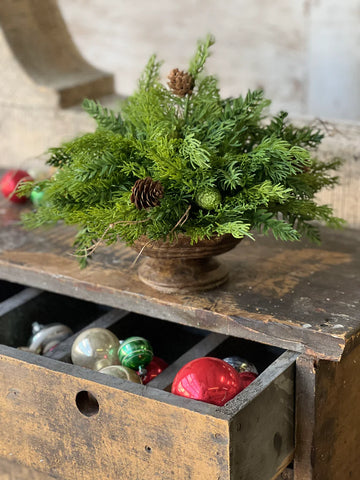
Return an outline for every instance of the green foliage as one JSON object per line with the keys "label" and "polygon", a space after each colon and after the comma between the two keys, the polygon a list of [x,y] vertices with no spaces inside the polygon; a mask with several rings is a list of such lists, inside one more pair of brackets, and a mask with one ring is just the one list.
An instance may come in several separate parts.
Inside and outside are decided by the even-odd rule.
{"label": "green foliage", "polygon": [[[53,177],[36,185],[44,191],[44,200],[37,210],[23,217],[25,224],[31,228],[46,224],[51,225],[61,220],[68,224],[78,225],[79,230],[74,243],[82,267],[100,243],[111,244],[120,239],[130,244],[142,235],[152,239],[174,238],[179,232],[188,235],[193,242],[216,235],[230,234],[237,238],[253,237],[253,232],[272,233],[277,239],[293,241],[305,235],[315,241],[319,241],[319,232],[314,220],[335,227],[343,223],[333,215],[330,207],[316,204],[315,195],[322,188],[332,187],[338,182],[333,173],[342,163],[337,159],[324,163],[312,155],[322,139],[321,131],[308,126],[298,128],[288,121],[286,111],[268,119],[267,110],[270,102],[260,90],[250,91],[243,97],[221,99],[217,79],[211,75],[204,75],[204,67],[214,41],[210,35],[204,41],[200,42],[190,63],[189,71],[196,83],[192,93],[179,98],[159,81],[161,63],[152,55],[139,80],[137,90],[122,105],[119,112],[115,112],[91,100],[85,100],[82,107],[96,120],[96,130],[51,149],[48,163],[58,168]],[[147,177],[162,183],[164,194],[159,206],[139,211],[130,200],[132,187],[137,179]],[[20,188],[24,194],[29,194],[34,185],[28,182]],[[209,194],[216,192],[215,200],[208,201]]]}
{"label": "green foliage", "polygon": [[120,114],[106,108],[99,103],[89,99],[85,99],[82,105],[84,109],[90,116],[94,118],[97,123],[100,130],[107,130],[124,135],[126,133],[126,129],[123,121]]}
{"label": "green foliage", "polygon": [[190,62],[189,67],[189,72],[195,80],[199,74],[203,71],[206,61],[210,54],[210,47],[215,43],[215,39],[212,35],[208,35],[204,41],[199,41],[196,51],[193,57]]}

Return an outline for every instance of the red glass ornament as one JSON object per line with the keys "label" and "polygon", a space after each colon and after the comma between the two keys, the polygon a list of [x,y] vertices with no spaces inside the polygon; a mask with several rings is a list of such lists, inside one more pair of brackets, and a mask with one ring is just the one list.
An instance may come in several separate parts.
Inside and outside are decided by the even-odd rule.
{"label": "red glass ornament", "polygon": [[[146,373],[142,378],[142,381],[144,385],[151,381],[152,380],[156,377],[164,370],[168,367],[168,364],[162,359],[158,357],[154,356],[151,362],[145,367]],[[137,373],[140,374],[140,372]]]}
{"label": "red glass ornament", "polygon": [[217,405],[222,406],[238,394],[241,390],[240,378],[238,373],[234,368],[224,361],[220,359],[212,357],[203,357],[194,360],[185,365],[177,374],[172,385],[172,393],[185,397],[194,399]]}
{"label": "red glass ornament", "polygon": [[238,373],[239,379],[240,379],[241,391],[244,389],[254,381],[258,376],[259,375],[253,372],[247,371],[246,372],[242,372]]}
{"label": "red glass ornament", "polygon": [[8,170],[3,176],[0,180],[0,187],[2,194],[12,202],[17,203],[23,203],[27,201],[27,197],[23,196],[19,197],[16,193],[14,193],[19,185],[20,181],[29,181],[33,179],[26,171],[22,170]]}

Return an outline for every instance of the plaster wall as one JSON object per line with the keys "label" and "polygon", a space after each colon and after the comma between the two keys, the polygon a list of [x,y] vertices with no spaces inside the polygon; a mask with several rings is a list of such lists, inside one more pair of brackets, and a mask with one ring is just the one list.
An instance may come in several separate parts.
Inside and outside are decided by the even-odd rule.
{"label": "plaster wall", "polygon": [[164,0],[149,2],[142,0],[58,0],[75,40],[84,54],[93,64],[115,73],[118,91],[125,94],[132,92],[141,69],[150,55],[155,52],[164,60],[164,75],[175,66],[186,67],[188,58],[192,53],[197,39],[210,32],[216,36],[217,41],[208,69],[219,76],[224,95],[236,95],[251,88],[263,87],[269,98],[273,99],[273,110],[281,108],[288,110],[295,114],[306,114],[331,119],[360,120],[360,0],[354,0],[260,0],[183,0],[179,2]]}

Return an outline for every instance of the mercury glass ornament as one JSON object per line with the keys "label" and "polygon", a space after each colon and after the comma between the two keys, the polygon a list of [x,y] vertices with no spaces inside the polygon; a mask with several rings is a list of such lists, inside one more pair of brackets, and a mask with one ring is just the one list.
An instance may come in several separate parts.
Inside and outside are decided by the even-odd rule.
{"label": "mercury glass ornament", "polygon": [[50,350],[50,346],[53,348],[59,343],[67,338],[73,334],[72,330],[66,325],[59,323],[54,323],[46,325],[42,325],[35,321],[32,325],[32,335],[29,341],[28,347],[30,352],[39,353],[45,353]]}
{"label": "mercury glass ornament", "polygon": [[77,336],[72,346],[71,353],[71,357],[73,364],[95,370],[99,370],[110,365],[119,365],[118,352],[120,343],[118,338],[110,330],[103,328],[91,328],[84,331]]}
{"label": "mercury glass ornament", "polygon": [[223,359],[223,360],[229,364],[239,372],[237,373],[247,372],[256,373],[254,374],[258,375],[258,371],[254,364],[239,356],[230,356],[232,357],[227,357]]}
{"label": "mercury glass ornament", "polygon": [[153,355],[153,350],[151,345],[148,340],[142,337],[137,336],[133,336],[128,338],[121,343],[118,354],[119,354],[119,360],[122,365],[136,370],[140,367],[144,367],[152,361]]}
{"label": "mercury glass ornament", "polygon": [[133,370],[129,368],[125,367],[121,365],[113,365],[105,367],[99,370],[99,372],[119,378],[130,381],[136,383],[142,383],[141,377]]}

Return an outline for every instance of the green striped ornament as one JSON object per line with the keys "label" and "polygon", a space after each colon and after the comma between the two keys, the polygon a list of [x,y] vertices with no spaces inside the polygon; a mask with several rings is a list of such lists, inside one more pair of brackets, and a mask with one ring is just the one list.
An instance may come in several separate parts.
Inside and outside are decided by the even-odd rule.
{"label": "green striped ornament", "polygon": [[134,369],[138,369],[140,367],[145,367],[152,360],[153,356],[153,350],[151,345],[148,340],[142,337],[137,336],[133,336],[128,338],[121,343],[118,353],[120,362],[123,366]]}

